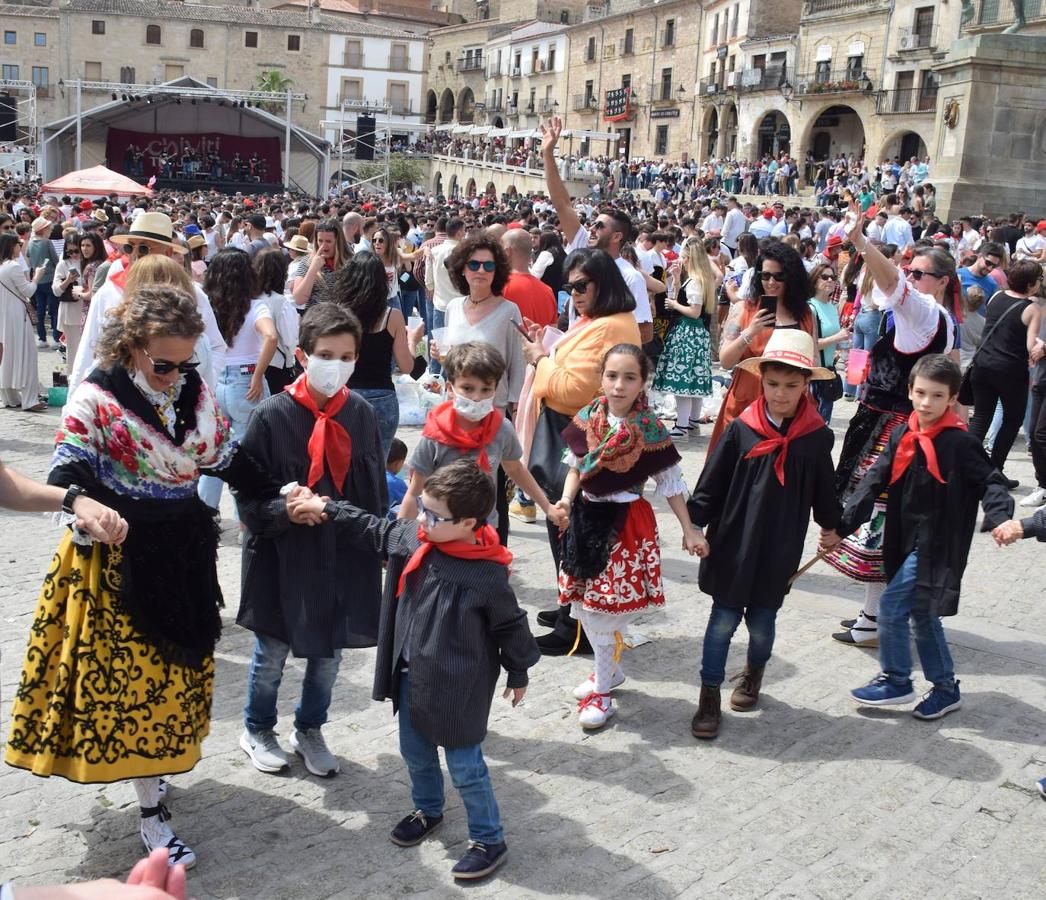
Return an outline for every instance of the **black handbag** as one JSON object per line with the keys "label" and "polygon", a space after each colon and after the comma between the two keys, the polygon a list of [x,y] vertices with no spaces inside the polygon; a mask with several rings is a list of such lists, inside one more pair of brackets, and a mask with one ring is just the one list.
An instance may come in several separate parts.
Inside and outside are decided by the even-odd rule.
{"label": "black handbag", "polygon": [[528,462],[528,469],[536,481],[553,503],[561,497],[569,469],[562,460],[566,445],[561,433],[571,421],[571,417],[553,410],[542,404],[536,424]]}
{"label": "black handbag", "polygon": [[1020,303],[1014,303],[1003,313],[989,331],[982,338],[971,359],[970,363],[962,376],[959,391],[957,397],[958,403],[964,406],[971,406],[975,403],[972,385],[972,380],[976,359],[979,354],[995,331],[1012,311],[1020,306]]}

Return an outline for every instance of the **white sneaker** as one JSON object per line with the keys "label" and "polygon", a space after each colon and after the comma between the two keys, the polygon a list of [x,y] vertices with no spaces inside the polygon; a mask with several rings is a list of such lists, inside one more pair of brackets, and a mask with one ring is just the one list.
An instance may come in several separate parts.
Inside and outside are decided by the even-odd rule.
{"label": "white sneaker", "polygon": [[50,349],[49,343],[45,340],[37,340],[37,346],[39,350],[46,350]]}
{"label": "white sneaker", "polygon": [[321,730],[317,728],[304,731],[295,730],[290,737],[290,743],[295,752],[302,757],[309,772],[319,777],[332,777],[340,772],[340,764],[335,756],[329,750],[325,743]]}
{"label": "white sneaker", "polygon": [[254,766],[260,771],[267,773],[277,773],[282,772],[289,768],[292,760],[291,755],[284,751],[278,743],[275,732],[271,730],[254,731],[245,728],[239,740],[239,746],[250,758]]}
{"label": "white sneaker", "polygon": [[1018,505],[1024,507],[1038,507],[1046,503],[1046,488],[1039,487],[1032,491],[1029,495],[1022,499]]}
{"label": "white sneaker", "polygon": [[182,864],[188,869],[196,866],[197,858],[193,850],[175,835],[167,822],[171,815],[162,804],[155,815],[141,817],[140,835],[144,845],[148,852],[159,847],[166,847],[168,851],[168,866]]}
{"label": "white sneaker", "polygon": [[583,729],[589,730],[601,728],[614,715],[615,711],[609,694],[600,694],[593,692],[579,703],[579,723]]}
{"label": "white sneaker", "polygon": [[[584,700],[591,694],[595,693],[595,674],[593,673],[573,690],[573,696],[580,701]],[[626,676],[620,668],[615,668],[611,681],[610,689],[612,690],[622,685],[626,681]]]}

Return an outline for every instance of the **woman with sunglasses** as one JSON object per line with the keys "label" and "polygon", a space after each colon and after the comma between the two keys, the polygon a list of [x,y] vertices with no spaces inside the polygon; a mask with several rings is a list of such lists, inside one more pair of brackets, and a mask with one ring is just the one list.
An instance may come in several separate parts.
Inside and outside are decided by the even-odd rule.
{"label": "woman with sunglasses", "polygon": [[65,346],[62,350],[67,359],[75,359],[81,336],[82,308],[72,290],[81,280],[81,251],[78,237],[74,232],[66,239],[60,260],[56,266],[52,284],[52,292],[59,302],[57,322],[58,329],[65,338]]}
{"label": "woman with sunglasses", "polygon": [[[838,282],[838,277],[830,264],[821,262],[810,272],[810,287],[811,299],[807,302],[817,319],[819,333],[824,336],[817,339],[817,348],[820,355],[820,365],[830,371],[835,372],[837,345],[851,337],[851,330],[842,326],[840,322],[839,308],[833,300]],[[839,381],[814,381],[810,382],[810,392],[825,423],[829,425],[834,404],[833,391],[837,390]]]}
{"label": "woman with sunglasses", "polygon": [[147,849],[167,848],[170,864],[194,865],[196,856],[171,830],[163,802],[166,786],[162,777],[191,770],[200,759],[202,742],[209,729],[214,668],[212,651],[221,631],[221,594],[216,569],[218,528],[196,492],[200,470],[218,471],[251,496],[274,498],[279,487],[249,468],[249,460],[236,452],[220,409],[197,371],[196,344],[205,328],[192,292],[163,285],[135,289],[107,318],[97,349],[99,363],[72,394],[59,429],[48,483],[67,489],[65,511],[84,494],[110,507],[128,522],[127,539],[120,545],[103,545],[74,530],[66,531],[47,573],[37,606],[12,714],[4,761],[43,777],[55,775],[86,785],[132,780],[141,807],[140,834]]}
{"label": "woman with sunglasses", "polygon": [[[914,410],[908,396],[908,379],[912,368],[923,355],[952,352],[954,331],[945,304],[957,279],[954,259],[947,250],[937,246],[916,248],[907,273],[895,266],[864,234],[866,218],[855,201],[849,208],[847,238],[863,257],[870,290],[862,290],[861,302],[885,311],[878,338],[871,349],[863,396],[845,434],[836,473],[836,490],[844,503],[853,493],[862,477],[880,456],[893,432]],[[826,554],[825,561],[841,573],[865,585],[864,605],[856,618],[842,621],[843,631],[832,634],[837,641],[854,646],[878,646],[878,605],[886,580],[882,546],[886,495],[878,498],[872,519]]]}
{"label": "woman with sunglasses", "polygon": [[720,363],[723,369],[734,369],[731,384],[720,410],[709,443],[709,454],[729,424],[761,394],[761,384],[759,376],[735,367],[744,359],[762,355],[773,328],[802,329],[818,340],[816,319],[808,305],[809,281],[805,267],[797,251],[778,240],[770,239],[763,242],[755,266],[748,298],[732,304],[723,328],[720,350]]}

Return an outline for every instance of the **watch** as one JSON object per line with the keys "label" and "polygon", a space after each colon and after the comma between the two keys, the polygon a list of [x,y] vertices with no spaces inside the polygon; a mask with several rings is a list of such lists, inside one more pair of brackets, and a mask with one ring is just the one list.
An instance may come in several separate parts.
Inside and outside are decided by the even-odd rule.
{"label": "watch", "polygon": [[73,506],[77,498],[81,496],[87,496],[87,491],[82,487],[73,483],[68,488],[62,503],[62,510],[69,514],[73,514]]}

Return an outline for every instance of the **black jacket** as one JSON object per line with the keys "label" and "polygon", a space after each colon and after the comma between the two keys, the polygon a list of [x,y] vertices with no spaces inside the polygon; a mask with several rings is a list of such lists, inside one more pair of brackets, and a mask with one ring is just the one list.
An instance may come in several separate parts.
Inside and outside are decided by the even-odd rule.
{"label": "black jacket", "polygon": [[[240,606],[237,622],[243,627],[290,644],[294,656],[330,658],[336,649],[374,646],[377,635],[381,586],[381,561],[374,551],[358,546],[328,522],[314,527],[291,524],[283,496],[262,500],[237,494],[239,513],[248,530],[243,543]],[[293,482],[306,484],[309,465],[307,446],[315,422],[313,415],[285,392],[264,400],[253,412],[241,446],[283,485]],[[327,470],[314,489],[320,496],[345,497],[369,512],[382,513],[387,505],[387,487],[379,429],[372,409],[362,398],[352,394],[334,419],[345,427],[352,440],[352,458],[345,484],[337,491]]]}
{"label": "black jacket", "polygon": [[409,659],[410,716],[413,726],[431,742],[444,747],[466,747],[484,741],[491,704],[502,667],[508,672],[508,688],[528,685],[527,670],[540,659],[538,648],[510,586],[506,567],[490,561],[459,559],[440,552],[437,544],[426,556],[420,568],[409,575],[402,595],[396,596],[400,576],[407,561],[420,546],[416,523],[408,520],[393,522],[366,513],[344,502],[330,502],[325,509],[333,524],[345,538],[362,548],[379,553],[389,560],[382,606],[373,696],[377,700],[391,699],[398,711],[399,680],[405,654]]}
{"label": "black jacket", "polygon": [[738,418],[731,423],[708,459],[688,504],[691,522],[706,529],[711,552],[700,564],[699,583],[702,592],[711,595],[716,603],[734,609],[753,607],[779,609],[790,588],[788,582],[799,566],[811,514],[822,528],[835,528],[842,510],[834,491],[834,473],[831,455],[834,435],[826,426],[791,442],[785,464],[785,485],[780,484],[773,469],[778,453],[747,459],[746,454],[764,438]]}
{"label": "black jacket", "polygon": [[[948,428],[933,439],[939,470],[946,483],[940,484],[927,470],[925,457],[919,448],[904,475],[888,490],[883,548],[887,578],[891,580],[912,550],[919,549],[915,606],[937,616],[957,614],[960,588],[976,522],[978,502],[985,510],[984,529],[991,529],[1012,517],[1014,504],[1006,489],[1004,477],[991,463],[979,440],[962,429]],[[838,530],[839,536],[847,537],[871,516],[875,501],[889,484],[894,457],[901,437],[909,430],[906,423],[895,428],[884,451],[857,486],[846,505]]]}

